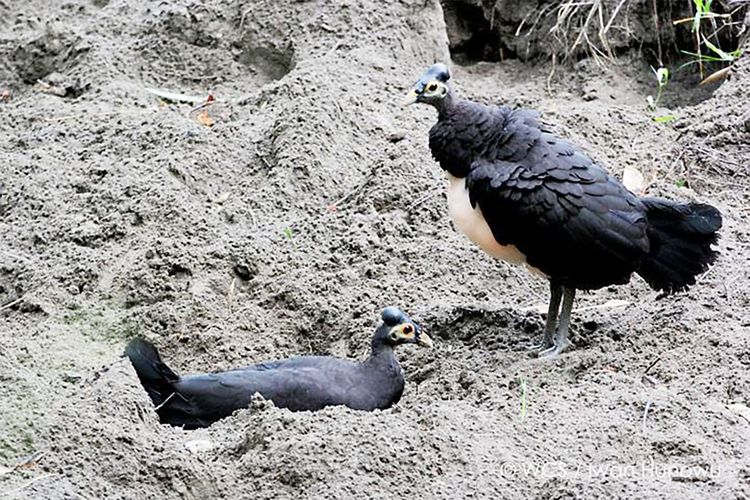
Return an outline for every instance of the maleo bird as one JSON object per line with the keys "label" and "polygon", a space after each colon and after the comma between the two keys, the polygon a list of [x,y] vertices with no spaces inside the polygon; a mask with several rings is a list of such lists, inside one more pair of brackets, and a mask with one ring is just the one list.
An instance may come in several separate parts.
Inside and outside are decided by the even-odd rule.
{"label": "maleo bird", "polygon": [[155,406],[161,422],[190,429],[205,427],[239,409],[248,407],[254,394],[258,393],[279,407],[296,411],[321,409],[328,406],[344,405],[353,409],[370,411],[387,408],[399,401],[404,388],[404,376],[394,353],[394,346],[411,343],[431,347],[432,342],[429,336],[403,312],[394,306],[382,310],[382,324],[376,329],[371,342],[371,352],[365,361],[357,362],[326,356],[302,356],[254,365],[218,373],[179,376],[163,362],[154,346],[143,339],[133,339],[124,350]]}
{"label": "maleo bird", "polygon": [[656,198],[639,198],[568,141],[558,138],[540,121],[538,113],[531,110],[485,105],[458,98],[448,83],[451,74],[444,64],[436,64],[425,72],[410,91],[405,104],[422,103],[432,105],[438,111],[438,121],[429,132],[429,145],[434,158],[446,173],[449,183],[447,194],[449,209],[454,225],[489,255],[512,263],[523,264],[549,279],[551,295],[542,344],[532,347],[542,356],[555,356],[569,347],[568,332],[572,307],[576,290],[592,290],[611,285],[627,283],[634,272],[643,277],[650,286],[667,294],[683,290],[695,283],[695,277],[716,260],[718,253],[710,248],[717,240],[722,221],[719,211],[710,205],[695,203],[684,204]]}

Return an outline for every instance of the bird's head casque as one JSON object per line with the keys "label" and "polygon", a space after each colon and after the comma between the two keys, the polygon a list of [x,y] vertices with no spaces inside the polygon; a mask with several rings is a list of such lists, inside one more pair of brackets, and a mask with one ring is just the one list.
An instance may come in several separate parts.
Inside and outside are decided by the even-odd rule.
{"label": "bird's head casque", "polygon": [[410,317],[398,308],[393,306],[383,309],[381,316],[383,322],[379,329],[389,344],[398,345],[408,343],[414,343],[428,347],[432,347],[433,343],[431,339],[416,322],[412,321]]}
{"label": "bird's head casque", "polygon": [[416,103],[421,103],[430,104],[437,107],[450,93],[450,89],[447,82],[450,78],[450,72],[447,66],[441,63],[436,63],[425,71],[409,92],[406,97],[403,103],[406,106]]}

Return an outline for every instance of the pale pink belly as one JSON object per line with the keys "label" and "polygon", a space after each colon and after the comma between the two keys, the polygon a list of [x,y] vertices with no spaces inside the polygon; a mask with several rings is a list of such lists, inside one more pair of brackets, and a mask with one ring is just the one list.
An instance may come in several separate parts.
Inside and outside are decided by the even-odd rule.
{"label": "pale pink belly", "polygon": [[[495,239],[479,207],[473,208],[470,203],[468,191],[465,186],[465,179],[446,174],[449,181],[447,196],[449,213],[456,227],[485,252],[493,257],[515,264],[526,264],[526,257],[513,245],[500,245]],[[544,274],[534,268],[528,266],[533,271]]]}

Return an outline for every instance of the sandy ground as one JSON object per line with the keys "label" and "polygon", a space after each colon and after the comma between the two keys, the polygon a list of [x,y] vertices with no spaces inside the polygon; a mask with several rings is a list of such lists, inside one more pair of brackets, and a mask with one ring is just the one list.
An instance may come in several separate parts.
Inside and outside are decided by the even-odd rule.
{"label": "sandy ground", "polygon": [[[489,259],[453,230],[446,215],[443,176],[427,150],[427,131],[435,118],[428,108],[401,109],[402,95],[427,65],[450,58],[443,12],[435,1],[256,2],[111,0],[54,2],[1,0],[0,5],[0,91],[8,89],[0,111],[0,495],[33,499],[92,498],[750,498],[750,224],[750,107],[750,60],[743,58],[723,85],[696,92],[692,76],[670,84],[659,113],[677,116],[671,123],[654,123],[644,98],[654,92],[649,67],[636,53],[625,53],[606,71],[587,60],[566,67],[513,61],[453,67],[457,89],[473,99],[538,108],[547,120],[618,175],[631,165],[651,179],[649,193],[716,204],[725,215],[718,262],[689,293],[658,300],[642,281],[579,296],[572,329],[576,349],[552,362],[529,358],[522,348],[541,332],[547,284],[521,270]],[[363,358],[381,307],[397,304],[423,323],[436,341],[435,350],[405,348],[399,353],[408,381],[403,401],[391,410],[365,413],[336,408],[312,414],[281,411],[261,401],[205,430],[191,432],[160,425],[129,364],[119,357],[126,340],[135,334],[152,338],[175,368],[185,373],[221,369],[304,352]],[[217,98],[209,110],[214,126],[201,125],[186,103],[167,104],[144,89],[155,88]]]}

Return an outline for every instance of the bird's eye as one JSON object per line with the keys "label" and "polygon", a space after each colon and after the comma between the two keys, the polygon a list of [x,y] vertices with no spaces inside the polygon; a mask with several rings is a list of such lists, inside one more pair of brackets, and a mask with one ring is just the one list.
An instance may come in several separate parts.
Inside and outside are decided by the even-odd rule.
{"label": "bird's eye", "polygon": [[408,335],[409,333],[410,335],[413,331],[413,329],[412,325],[405,325],[402,330],[403,333]]}
{"label": "bird's eye", "polygon": [[427,90],[430,92],[434,92],[437,88],[437,84],[435,83],[430,83],[432,84],[428,85]]}

